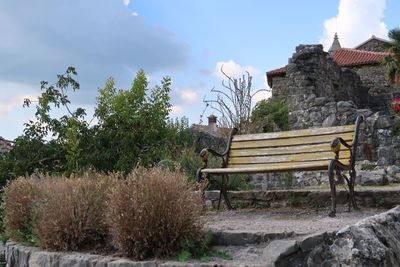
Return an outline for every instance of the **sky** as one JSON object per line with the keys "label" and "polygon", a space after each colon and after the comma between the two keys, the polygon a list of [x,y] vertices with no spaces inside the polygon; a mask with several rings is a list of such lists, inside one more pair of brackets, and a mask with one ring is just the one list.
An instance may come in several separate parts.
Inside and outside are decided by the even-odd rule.
{"label": "sky", "polygon": [[[86,108],[90,121],[96,102],[97,92],[109,77],[113,77],[118,88],[129,89],[137,71],[142,68],[148,76],[151,86],[159,84],[163,76],[170,76],[173,82],[171,96],[171,118],[189,117],[189,124],[199,123],[201,114],[205,117],[213,113],[218,116],[217,112],[209,108],[205,109],[204,98],[211,99],[216,97],[209,91],[214,87],[221,90],[223,77],[220,71],[221,65],[228,76],[239,77],[247,71],[253,76],[252,90],[267,88],[265,72],[285,65],[299,44],[323,44],[325,51],[329,49],[336,31],[342,47],[355,47],[373,35],[387,39],[388,30],[400,26],[400,0],[306,0],[302,1],[288,0],[275,1],[257,0],[95,0],[0,0],[0,137],[12,140],[23,133],[23,124],[34,117],[34,107],[22,108],[23,98],[36,99],[40,92],[40,80],[55,82],[57,74],[63,73],[68,66],[74,66],[78,73],[77,79],[81,86],[79,92],[69,92],[74,107]],[[256,95],[254,101],[269,97],[268,91]]]}

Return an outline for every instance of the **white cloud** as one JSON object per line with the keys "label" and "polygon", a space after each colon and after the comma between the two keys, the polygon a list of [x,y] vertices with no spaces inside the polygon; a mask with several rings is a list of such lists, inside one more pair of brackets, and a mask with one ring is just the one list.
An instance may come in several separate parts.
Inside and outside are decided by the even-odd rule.
{"label": "white cloud", "polygon": [[135,12],[130,13],[133,15],[131,16],[138,16],[138,14],[139,13]]}
{"label": "white cloud", "polygon": [[171,108],[171,112],[174,116],[175,115],[179,114],[183,112],[183,110],[182,106],[178,105],[173,105]]}
{"label": "white cloud", "polygon": [[272,94],[271,95],[271,91],[261,91],[259,92],[253,96],[252,101],[253,99],[253,104],[258,102],[259,101],[270,98]]}
{"label": "white cloud", "polygon": [[[252,84],[251,88],[252,94],[261,89],[268,89],[269,87],[267,83],[267,79],[265,74],[256,68],[252,66],[242,66],[234,61],[230,60],[228,61],[221,61],[216,63],[215,71],[215,75],[222,79],[222,80],[226,80],[226,78],[221,71],[221,67],[223,67],[223,71],[229,76],[234,77],[238,77],[244,74],[247,70],[253,78],[252,80]],[[271,91],[261,91],[253,96],[252,101],[254,106],[256,102],[271,97]]]}
{"label": "white cloud", "polygon": [[126,6],[128,6],[130,4],[130,0],[123,0],[123,4]]}
{"label": "white cloud", "polygon": [[180,97],[184,104],[192,104],[196,102],[197,100],[198,95],[196,91],[189,89],[185,89],[187,90],[181,90],[180,93]]}
{"label": "white cloud", "polygon": [[253,76],[257,75],[261,73],[258,69],[252,66],[242,66],[234,61],[232,60],[228,60],[230,61],[220,61],[216,63],[215,72],[215,73],[219,78],[223,79],[227,78],[221,73],[221,68],[228,76],[233,77],[237,77],[243,74],[247,71]]}
{"label": "white cloud", "polygon": [[6,116],[13,108],[18,107],[22,107],[24,99],[36,100],[39,95],[32,93],[32,86],[28,84],[19,83],[8,81],[0,81],[0,92],[10,92],[8,93],[4,93],[0,94],[0,117]]}
{"label": "white cloud", "polygon": [[130,69],[135,72],[142,67],[148,74],[179,69],[185,66],[189,60],[188,53],[188,45],[179,39],[175,33],[150,23],[142,16],[132,16],[132,11],[123,4],[128,2],[101,0],[72,1],[68,0],[50,1],[41,0],[35,1],[26,1],[23,5],[18,1],[0,1],[0,36],[7,36],[0,41],[0,80],[9,80],[22,83],[38,84],[40,80],[50,80],[58,73],[63,73],[67,66],[74,66],[78,70],[81,87],[79,103],[92,103],[98,87],[102,85],[107,77],[111,76],[123,84],[129,84],[132,78]]}
{"label": "white cloud", "polygon": [[352,47],[356,46],[369,38],[373,35],[387,39],[388,28],[383,21],[384,15],[384,11],[386,7],[386,0],[340,0],[338,9],[338,13],[336,16],[324,21],[324,29],[322,37],[320,39],[320,43],[322,43],[326,51],[329,49],[332,43],[335,31],[337,33],[342,47]]}

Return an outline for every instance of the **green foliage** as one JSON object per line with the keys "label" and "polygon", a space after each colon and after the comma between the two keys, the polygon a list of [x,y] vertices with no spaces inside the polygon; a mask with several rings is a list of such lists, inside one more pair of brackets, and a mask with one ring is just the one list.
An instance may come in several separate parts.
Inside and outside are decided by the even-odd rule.
{"label": "green foliage", "polygon": [[262,132],[270,132],[279,130],[281,131],[288,130],[288,108],[285,102],[283,101],[268,99],[258,102],[252,112],[251,119],[253,126],[253,128],[258,129],[262,129]]}
{"label": "green foliage", "polygon": [[[71,109],[68,94],[69,90],[75,91],[79,89],[79,84],[75,79],[77,74],[74,68],[69,67],[65,73],[57,76],[57,81],[51,85],[43,80],[41,84],[42,93],[36,102],[25,100],[24,106],[29,107],[35,102],[35,119],[26,123],[23,135],[17,138],[11,152],[0,156],[0,185],[5,185],[6,181],[14,179],[19,176],[28,176],[34,173],[62,174],[67,176],[90,169],[106,172],[116,171],[126,174],[139,164],[148,167],[157,164],[161,159],[170,158],[175,160],[182,150],[192,145],[193,137],[190,131],[187,118],[173,121],[169,119],[171,78],[167,77],[162,79],[161,84],[148,89],[148,80],[143,70],[139,70],[131,86],[128,90],[117,89],[112,78],[108,79],[103,88],[99,89],[94,117],[99,122],[92,127],[87,121],[85,110],[81,108]],[[59,109],[66,114],[61,116],[53,114],[55,109]],[[192,163],[184,161],[185,170]]]}
{"label": "green foliage", "polygon": [[214,257],[223,258],[221,259],[230,260],[233,258],[225,252],[220,251],[209,248],[213,237],[212,232],[208,231],[204,235],[203,239],[198,242],[194,242],[189,239],[185,239],[181,244],[181,248],[173,253],[172,258],[179,261],[183,262],[188,261],[192,259],[199,259],[203,261],[210,261]]}
{"label": "green foliage", "polygon": [[321,202],[323,201],[318,201],[312,198],[309,198],[307,202],[309,207],[310,208],[316,210],[323,208],[326,203]]}
{"label": "green foliage", "polygon": [[286,178],[285,182],[285,186],[288,188],[292,187],[293,185],[293,179],[294,181],[293,173],[285,173],[285,178]]}
{"label": "green foliage", "polygon": [[301,206],[301,203],[294,195],[290,195],[287,201],[287,206],[293,208],[293,207],[297,207]]}
{"label": "green foliage", "polygon": [[400,134],[400,116],[394,119],[391,133],[392,136],[399,136]]}
{"label": "green foliage", "polygon": [[395,81],[399,82],[400,80],[400,28],[395,28],[391,30],[390,30],[388,34],[389,39],[391,40],[391,44],[387,46],[387,51],[392,54],[390,56],[386,56],[382,63],[386,65],[389,80],[394,83]]}
{"label": "green foliage", "polygon": [[1,241],[4,245],[9,238],[7,234],[5,233],[4,218],[3,207],[0,207],[0,243]]}
{"label": "green foliage", "polygon": [[384,207],[385,205],[385,201],[384,197],[378,197],[376,200],[376,206],[379,207]]}
{"label": "green foliage", "polygon": [[377,165],[373,163],[363,163],[360,168],[361,170],[368,171],[374,170]]}
{"label": "green foliage", "polygon": [[97,146],[91,158],[96,169],[104,171],[121,171],[125,173],[129,172],[138,162],[144,166],[150,166],[161,159],[161,153],[166,146],[169,132],[167,120],[170,107],[169,98],[171,79],[168,77],[163,78],[161,86],[155,86],[152,90],[147,89],[148,83],[147,77],[142,69],[137,74],[130,89],[128,90],[116,90],[114,79],[110,78],[106,83],[104,88],[100,89],[95,114],[99,121],[96,137],[94,141]]}

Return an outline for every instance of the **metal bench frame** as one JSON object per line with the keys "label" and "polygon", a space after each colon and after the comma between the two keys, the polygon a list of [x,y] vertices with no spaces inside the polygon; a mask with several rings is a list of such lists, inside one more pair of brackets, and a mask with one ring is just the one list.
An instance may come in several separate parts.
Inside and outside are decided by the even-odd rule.
{"label": "metal bench frame", "polygon": [[[356,175],[355,167],[356,153],[359,137],[358,139],[361,124],[364,120],[364,116],[361,115],[357,117],[355,124],[354,135],[352,144],[350,144],[340,137],[334,138],[331,143],[331,150],[335,153],[335,157],[332,159],[327,161],[328,167],[328,175],[331,193],[331,209],[329,213],[330,218],[336,216],[336,185],[343,182],[345,180],[347,182],[349,193],[349,210],[353,207],[354,209],[358,209],[356,201],[354,188]],[[218,204],[218,209],[220,208],[221,196],[223,196],[228,209],[232,209],[232,206],[229,200],[227,192],[227,184],[230,172],[224,173],[205,173],[201,171],[207,168],[208,164],[209,154],[213,155],[222,159],[221,168],[227,168],[232,141],[233,137],[237,134],[238,130],[233,128],[230,134],[225,151],[220,153],[210,148],[205,148],[200,152],[200,156],[202,159],[202,166],[197,171],[198,182],[206,179],[210,181],[212,175],[217,175],[221,176],[220,193]],[[350,153],[350,157],[349,164],[344,164],[339,161],[339,154],[341,145],[349,149]],[[349,171],[349,176],[345,175],[343,171]],[[297,171],[303,171],[305,170],[299,169]],[[292,169],[289,171],[296,171]],[[337,180],[334,179],[336,175]]]}

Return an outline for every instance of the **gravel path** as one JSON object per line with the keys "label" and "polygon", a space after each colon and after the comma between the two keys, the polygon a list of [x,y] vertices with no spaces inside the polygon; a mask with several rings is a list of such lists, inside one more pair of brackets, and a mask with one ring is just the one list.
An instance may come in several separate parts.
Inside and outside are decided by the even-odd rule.
{"label": "gravel path", "polygon": [[366,217],[374,215],[385,211],[384,209],[370,208],[363,208],[359,211],[355,211],[347,212],[347,207],[340,207],[337,212],[337,217],[331,218],[327,216],[327,210],[321,210],[317,212],[313,210],[289,208],[271,209],[245,209],[234,211],[213,211],[209,212],[203,217],[205,221],[205,228],[217,231],[264,232],[271,233],[294,232],[297,234],[302,235],[323,231],[333,231],[355,223]]}

